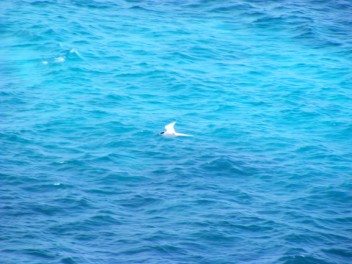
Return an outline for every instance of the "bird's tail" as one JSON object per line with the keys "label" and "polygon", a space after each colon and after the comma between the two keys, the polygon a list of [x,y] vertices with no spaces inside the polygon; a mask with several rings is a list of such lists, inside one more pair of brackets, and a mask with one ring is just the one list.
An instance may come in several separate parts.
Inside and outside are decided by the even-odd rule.
{"label": "bird's tail", "polygon": [[191,137],[194,135],[180,133],[176,133],[176,136],[182,136]]}

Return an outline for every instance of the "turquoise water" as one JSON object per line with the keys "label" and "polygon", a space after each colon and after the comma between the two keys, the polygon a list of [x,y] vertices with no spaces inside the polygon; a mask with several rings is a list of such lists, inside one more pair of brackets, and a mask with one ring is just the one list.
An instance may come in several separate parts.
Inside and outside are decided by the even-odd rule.
{"label": "turquoise water", "polygon": [[[0,9],[0,264],[37,263],[258,263],[352,263],[352,29],[352,1],[217,1],[57,0],[37,1],[1,0]],[[165,125],[175,120],[178,132],[193,134],[191,138],[165,138],[157,135]]]}

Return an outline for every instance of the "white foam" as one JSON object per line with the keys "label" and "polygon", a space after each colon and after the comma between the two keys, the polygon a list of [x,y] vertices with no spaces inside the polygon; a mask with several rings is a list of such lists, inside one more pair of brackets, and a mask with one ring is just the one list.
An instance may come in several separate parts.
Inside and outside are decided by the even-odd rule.
{"label": "white foam", "polygon": [[65,61],[65,57],[57,57],[56,59],[55,57],[55,62],[60,63],[66,62]]}

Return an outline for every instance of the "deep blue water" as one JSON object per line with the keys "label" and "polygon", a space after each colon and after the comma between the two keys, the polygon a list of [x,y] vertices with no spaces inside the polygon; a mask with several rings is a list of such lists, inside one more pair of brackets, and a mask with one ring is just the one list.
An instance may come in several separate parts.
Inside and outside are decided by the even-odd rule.
{"label": "deep blue water", "polygon": [[[0,264],[49,263],[281,263],[289,264],[324,263],[352,263],[352,2],[348,0],[324,1],[274,1],[128,0],[46,0],[1,0],[0,8]],[[195,135],[188,138],[165,138],[157,135],[170,122],[177,120],[176,130]]]}

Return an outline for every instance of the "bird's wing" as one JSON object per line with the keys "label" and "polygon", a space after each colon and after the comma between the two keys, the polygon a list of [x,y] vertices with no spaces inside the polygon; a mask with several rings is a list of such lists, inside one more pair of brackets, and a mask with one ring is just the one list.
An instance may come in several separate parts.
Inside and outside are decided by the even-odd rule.
{"label": "bird's wing", "polygon": [[176,133],[174,127],[174,126],[176,122],[176,121],[173,122],[165,126],[165,128],[167,133]]}

